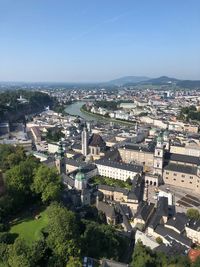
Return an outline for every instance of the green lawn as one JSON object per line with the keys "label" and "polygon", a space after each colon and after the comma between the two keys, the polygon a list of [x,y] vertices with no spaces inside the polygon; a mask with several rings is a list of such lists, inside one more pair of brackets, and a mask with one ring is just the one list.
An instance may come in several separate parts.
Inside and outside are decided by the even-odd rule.
{"label": "green lawn", "polygon": [[35,217],[28,217],[19,221],[12,226],[11,227],[10,232],[13,233],[19,234],[19,236],[23,238],[30,243],[40,238],[40,230],[47,226],[48,222],[48,218],[46,212],[47,211],[43,211],[39,213],[42,216],[38,219],[33,218]]}
{"label": "green lawn", "polygon": [[125,189],[131,190],[131,184],[129,182],[120,180],[119,179],[115,179],[101,176],[96,176],[90,179],[90,183],[95,184],[93,185],[98,185],[102,184],[105,185],[118,187],[123,188],[127,188]]}

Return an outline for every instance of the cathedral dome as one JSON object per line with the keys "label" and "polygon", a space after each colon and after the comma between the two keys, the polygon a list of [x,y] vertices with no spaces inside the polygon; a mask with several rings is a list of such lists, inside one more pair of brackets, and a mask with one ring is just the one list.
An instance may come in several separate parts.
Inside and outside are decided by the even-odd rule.
{"label": "cathedral dome", "polygon": [[81,173],[81,169],[79,169],[79,170],[75,177],[75,180],[80,181],[84,181],[86,178],[85,174],[82,172]]}
{"label": "cathedral dome", "polygon": [[169,131],[167,130],[165,130],[163,134],[163,137],[168,137],[169,135]]}
{"label": "cathedral dome", "polygon": [[163,140],[163,138],[160,134],[157,138],[157,142],[162,142]]}

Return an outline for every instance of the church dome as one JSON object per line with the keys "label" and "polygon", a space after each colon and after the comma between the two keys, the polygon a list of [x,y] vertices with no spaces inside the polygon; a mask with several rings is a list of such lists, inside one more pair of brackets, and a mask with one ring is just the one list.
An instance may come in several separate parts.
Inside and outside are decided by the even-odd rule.
{"label": "church dome", "polygon": [[157,138],[157,142],[162,142],[163,140],[162,136],[160,134]]}
{"label": "church dome", "polygon": [[86,177],[84,173],[82,172],[81,172],[80,168],[79,170],[75,177],[75,180],[82,181],[86,179]]}
{"label": "church dome", "polygon": [[167,130],[165,130],[163,134],[163,136],[168,137],[169,135],[169,131]]}

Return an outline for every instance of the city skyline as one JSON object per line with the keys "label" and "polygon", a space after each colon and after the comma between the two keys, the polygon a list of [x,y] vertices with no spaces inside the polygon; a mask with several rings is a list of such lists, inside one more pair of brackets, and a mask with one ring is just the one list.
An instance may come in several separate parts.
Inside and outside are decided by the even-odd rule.
{"label": "city skyline", "polygon": [[152,78],[164,75],[181,79],[200,80],[200,63],[199,45],[200,37],[199,33],[200,25],[199,11],[200,4],[197,0],[193,0],[191,4],[179,0],[162,3],[158,0],[148,1],[128,1],[124,4],[120,1],[79,1],[48,1],[48,6],[45,2],[37,1],[28,1],[21,0],[17,2],[11,0],[0,2],[1,13],[0,24],[0,40],[1,44],[0,55],[1,60],[0,69],[0,81],[49,82],[102,82],[126,76],[147,76]]}

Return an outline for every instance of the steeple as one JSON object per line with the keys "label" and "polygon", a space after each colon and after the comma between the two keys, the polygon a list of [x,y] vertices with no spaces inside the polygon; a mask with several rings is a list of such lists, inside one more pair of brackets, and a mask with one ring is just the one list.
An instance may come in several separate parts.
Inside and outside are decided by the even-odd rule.
{"label": "steeple", "polygon": [[154,154],[154,174],[158,174],[162,176],[163,168],[163,159],[164,153],[163,140],[163,136],[160,134],[157,138],[156,143],[157,141]]}
{"label": "steeple", "polygon": [[84,125],[81,137],[82,141],[81,139],[82,143],[82,154],[85,156],[89,155],[88,154],[88,131],[86,126],[84,123]]}
{"label": "steeple", "polygon": [[58,170],[58,171],[60,174],[65,173],[66,169],[65,165],[65,161],[64,154],[65,154],[63,148],[61,141],[60,141],[58,146],[58,150],[55,156],[55,159],[56,167]]}
{"label": "steeple", "polygon": [[64,157],[64,152],[63,147],[61,141],[59,141],[58,148],[58,150],[56,154],[56,158],[60,159]]}

